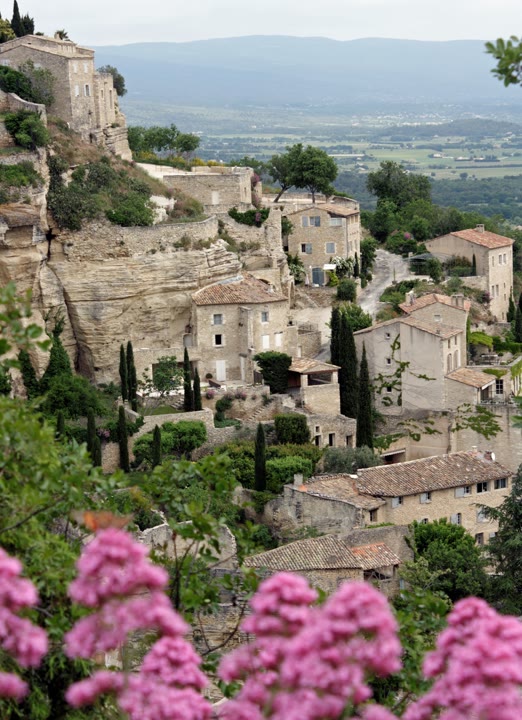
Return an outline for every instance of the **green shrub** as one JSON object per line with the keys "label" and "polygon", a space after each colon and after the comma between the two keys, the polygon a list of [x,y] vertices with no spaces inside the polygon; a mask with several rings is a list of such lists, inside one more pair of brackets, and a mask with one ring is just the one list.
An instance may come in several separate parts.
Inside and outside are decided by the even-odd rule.
{"label": "green shrub", "polygon": [[305,415],[295,413],[277,414],[274,419],[276,432],[279,443],[283,444],[292,443],[298,445],[309,443],[310,439],[310,433]]}
{"label": "green shrub", "polygon": [[264,221],[265,222],[268,217],[270,212],[270,208],[254,209],[243,212],[239,212],[236,208],[232,208],[228,213],[230,217],[236,221],[236,222],[250,226],[255,226],[260,227]]}
{"label": "green shrub", "polygon": [[337,290],[337,299],[344,301],[355,302],[357,294],[357,286],[354,280],[347,278],[343,278],[339,283]]}
{"label": "green shrub", "polygon": [[[195,449],[201,446],[207,440],[207,434],[205,424],[199,421],[181,421],[177,423],[168,422],[161,425],[161,448],[163,457],[189,455]],[[138,464],[144,461],[151,465],[153,458],[153,432],[149,432],[138,438],[134,444],[133,451]]]}
{"label": "green shrub", "polygon": [[272,351],[267,351],[255,355],[254,359],[260,366],[264,381],[269,385],[271,393],[285,393],[288,386],[288,371],[292,362],[292,358],[288,354]]}
{"label": "green shrub", "polygon": [[48,144],[50,139],[48,131],[40,117],[37,113],[24,110],[6,114],[4,120],[6,128],[14,140],[16,144],[26,149],[34,150],[39,147],[42,147]]}
{"label": "green shrub", "polygon": [[377,466],[383,464],[381,458],[377,455],[368,447],[353,448],[347,447],[339,447],[337,448],[326,448],[324,455],[324,471],[330,473],[353,473],[359,468],[363,468]]}
{"label": "green shrub", "polygon": [[51,378],[41,407],[42,412],[46,415],[55,415],[61,410],[66,418],[76,418],[86,416],[91,409],[95,415],[102,415],[105,411],[96,390],[84,377],[62,373]]}
{"label": "green shrub", "polygon": [[225,454],[230,458],[236,479],[243,487],[253,489],[255,477],[254,460],[255,449],[253,441],[238,441],[224,444],[216,450],[216,454]]}
{"label": "green shrub", "polygon": [[10,187],[22,187],[27,186],[36,187],[44,181],[34,168],[34,166],[31,162],[25,161],[12,165],[0,165],[0,184]]}
{"label": "green shrub", "polygon": [[137,226],[148,226],[153,225],[154,215],[151,203],[149,199],[138,193],[132,191],[126,195],[120,195],[116,200],[114,208],[105,213],[110,222],[124,227]]}
{"label": "green shrub", "polygon": [[132,523],[138,527],[141,531],[161,524],[165,521],[158,513],[153,510],[151,500],[138,488],[131,488],[124,491],[114,492],[107,494],[104,500],[103,507],[105,509],[118,514],[132,514],[133,518]]}
{"label": "green shrub", "polygon": [[277,445],[267,446],[267,459],[280,458],[291,456],[295,456],[302,457],[310,461],[314,470],[316,466],[323,454],[323,449],[311,443],[308,443],[300,445],[292,444]]}
{"label": "green shrub", "polygon": [[304,480],[312,475],[313,471],[312,463],[305,458],[296,456],[287,456],[289,457],[276,458],[266,461],[267,491],[277,494],[281,493],[284,485],[292,482],[295,474],[302,473]]}
{"label": "green shrub", "polygon": [[222,422],[226,419],[224,414],[232,407],[233,401],[233,396],[227,392],[223,397],[216,401],[215,408],[216,411],[215,416],[215,421]]}
{"label": "green shrub", "polygon": [[0,88],[3,92],[16,94],[21,98],[30,102],[35,102],[32,91],[31,83],[28,77],[21,72],[18,71],[6,66],[0,66]]}

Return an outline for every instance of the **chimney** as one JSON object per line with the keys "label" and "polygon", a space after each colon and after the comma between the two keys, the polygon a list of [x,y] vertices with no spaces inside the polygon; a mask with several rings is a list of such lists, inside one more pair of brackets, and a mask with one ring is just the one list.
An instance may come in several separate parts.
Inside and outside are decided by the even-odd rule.
{"label": "chimney", "polygon": [[415,301],[415,292],[412,290],[406,293],[405,301],[407,305],[413,305]]}
{"label": "chimney", "polygon": [[484,451],[483,456],[484,460],[490,461],[493,462],[495,461],[495,453],[489,450],[488,451]]}
{"label": "chimney", "polygon": [[483,233],[484,233],[485,229],[485,226],[482,224],[477,224],[476,228],[476,232]]}
{"label": "chimney", "polygon": [[299,489],[303,484],[303,474],[299,473],[295,473],[293,477],[293,487],[297,489]]}
{"label": "chimney", "polygon": [[464,307],[464,295],[462,294],[455,294],[451,296],[451,304],[456,307],[460,308]]}

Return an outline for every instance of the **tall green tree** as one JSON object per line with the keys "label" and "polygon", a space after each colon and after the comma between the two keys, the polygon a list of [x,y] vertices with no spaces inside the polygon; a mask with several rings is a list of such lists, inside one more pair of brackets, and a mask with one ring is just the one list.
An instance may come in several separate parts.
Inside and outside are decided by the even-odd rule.
{"label": "tall green tree", "polygon": [[119,406],[118,423],[118,436],[119,454],[120,468],[127,474],[130,470],[130,465],[128,443],[128,436],[125,411],[124,406]]}
{"label": "tall green tree", "polygon": [[127,361],[125,353],[125,349],[123,344],[120,345],[119,375],[120,379],[122,401],[126,401],[129,395],[128,390],[128,376]]}
{"label": "tall green tree", "polygon": [[353,418],[358,418],[359,389],[358,386],[357,357],[354,336],[346,315],[342,312],[341,317],[340,350],[340,360],[339,364],[341,368],[339,374],[340,396],[341,414]]}
{"label": "tall green tree", "polygon": [[162,439],[161,428],[157,425],[155,425],[153,433],[152,461],[152,467],[156,467],[156,466],[161,464],[162,460]]}
{"label": "tall green tree", "polygon": [[365,346],[363,343],[363,351],[360,366],[357,424],[356,443],[357,447],[367,446],[372,449],[374,445],[373,434],[373,427],[372,396],[368,366]]}
{"label": "tall green tree", "polygon": [[134,358],[132,342],[128,341],[126,350],[128,393],[128,398],[131,403],[131,407],[135,412],[137,409],[137,376]]}
{"label": "tall green tree", "polygon": [[522,311],[522,293],[520,293],[518,301],[518,306]]}
{"label": "tall green tree", "polygon": [[332,364],[336,365],[340,365],[340,345],[341,323],[341,314],[339,308],[336,306],[332,308],[330,324],[331,337],[330,346],[330,359]]}
{"label": "tall green tree", "polygon": [[89,453],[92,460],[93,460],[96,452],[96,443],[97,439],[96,428],[96,424],[94,412],[90,409],[87,415],[87,449]]}
{"label": "tall green tree", "polygon": [[357,252],[355,254],[354,268],[353,271],[353,277],[358,279],[361,273],[360,270],[359,256]]}
{"label": "tall green tree", "polygon": [[473,253],[472,260],[472,265],[471,274],[472,276],[476,276],[477,274],[477,266],[476,257],[475,253]]}
{"label": "tall green tree", "polygon": [[392,161],[382,161],[378,170],[369,173],[367,179],[367,189],[380,200],[389,200],[400,210],[406,205],[416,200],[431,200],[431,184],[428,176],[410,174],[399,163]]}
{"label": "tall green tree", "polygon": [[102,467],[102,449],[100,437],[96,436],[93,451],[92,459],[92,463],[94,467]]}
{"label": "tall green tree", "polygon": [[521,343],[522,341],[522,311],[520,306],[516,308],[514,328],[514,335],[515,341]]}
{"label": "tall green tree", "polygon": [[18,4],[17,0],[14,0],[13,11],[13,15],[11,21],[11,26],[16,36],[17,37],[21,37],[25,34],[24,29],[21,18]]}
{"label": "tall green tree", "polygon": [[285,153],[277,155],[273,155],[267,164],[267,172],[273,181],[280,185],[280,190],[273,202],[277,202],[286,191],[295,185],[295,169],[303,151],[303,145],[300,143],[292,146],[288,146]]}
{"label": "tall green tree", "polygon": [[65,419],[64,412],[60,410],[56,416],[56,431],[55,435],[57,439],[65,439]]}
{"label": "tall green tree", "polygon": [[12,388],[12,384],[10,375],[8,371],[2,367],[0,367],[0,395],[7,396],[10,394]]}
{"label": "tall green tree", "polygon": [[510,493],[497,508],[485,507],[481,509],[487,517],[498,522],[498,529],[495,535],[489,539],[489,543],[487,547],[488,560],[493,566],[495,571],[490,580],[490,599],[504,612],[518,615],[522,614],[522,464],[513,479]]}
{"label": "tall green tree", "polygon": [[508,310],[507,313],[506,318],[508,322],[512,323],[515,319],[516,313],[516,309],[514,301],[512,294],[511,293],[509,300]]}
{"label": "tall green tree", "polygon": [[199,373],[197,367],[194,372],[193,390],[194,404],[194,410],[198,411],[202,410],[202,401],[200,381]]}
{"label": "tall green tree", "polygon": [[266,441],[264,427],[262,423],[258,423],[255,446],[255,490],[259,492],[264,492],[266,488]]}
{"label": "tall green tree", "polygon": [[190,412],[194,410],[194,398],[192,389],[190,360],[187,348],[184,349],[183,374],[184,396],[184,408],[185,412]]}
{"label": "tall green tree", "polygon": [[331,194],[334,190],[332,184],[335,180],[338,174],[338,168],[335,160],[320,148],[309,145],[300,153],[298,161],[293,171],[293,183],[297,188],[306,189],[311,193],[313,203],[315,203],[315,197],[317,193]]}
{"label": "tall green tree", "polygon": [[48,365],[42,377],[40,384],[40,392],[48,392],[52,380],[59,376],[65,376],[72,377],[73,373],[69,357],[61,341],[61,336],[63,329],[63,319],[57,322],[52,334],[52,345]]}

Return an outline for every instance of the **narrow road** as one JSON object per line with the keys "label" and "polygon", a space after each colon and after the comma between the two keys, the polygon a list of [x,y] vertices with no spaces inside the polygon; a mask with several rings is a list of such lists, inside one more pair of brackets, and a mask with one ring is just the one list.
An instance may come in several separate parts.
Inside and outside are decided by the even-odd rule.
{"label": "narrow road", "polygon": [[376,258],[373,269],[373,280],[360,294],[357,301],[364,311],[368,313],[374,318],[381,304],[379,298],[385,288],[392,284],[394,280],[398,282],[408,278],[412,275],[409,269],[409,263],[400,256],[388,252],[382,249],[378,249],[376,253]]}

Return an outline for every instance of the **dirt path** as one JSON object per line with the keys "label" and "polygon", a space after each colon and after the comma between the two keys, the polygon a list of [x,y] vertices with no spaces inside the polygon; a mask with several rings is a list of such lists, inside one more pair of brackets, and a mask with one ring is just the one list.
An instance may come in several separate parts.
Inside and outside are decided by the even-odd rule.
{"label": "dirt path", "polygon": [[358,303],[364,311],[368,313],[374,318],[376,313],[381,305],[379,298],[385,288],[392,284],[394,280],[398,282],[411,277],[408,262],[398,255],[393,254],[378,248],[373,270],[373,280],[360,294],[358,298]]}

